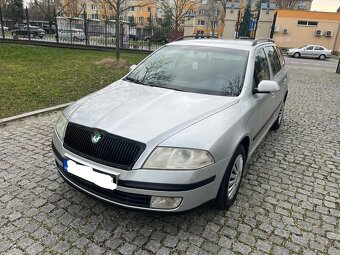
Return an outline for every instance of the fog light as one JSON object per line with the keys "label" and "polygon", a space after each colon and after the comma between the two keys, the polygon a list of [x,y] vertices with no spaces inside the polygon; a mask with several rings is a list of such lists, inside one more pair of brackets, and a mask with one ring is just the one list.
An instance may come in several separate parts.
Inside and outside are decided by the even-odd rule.
{"label": "fog light", "polygon": [[179,206],[182,200],[182,198],[178,197],[166,197],[152,196],[151,199],[150,206],[151,208],[166,209],[173,209]]}

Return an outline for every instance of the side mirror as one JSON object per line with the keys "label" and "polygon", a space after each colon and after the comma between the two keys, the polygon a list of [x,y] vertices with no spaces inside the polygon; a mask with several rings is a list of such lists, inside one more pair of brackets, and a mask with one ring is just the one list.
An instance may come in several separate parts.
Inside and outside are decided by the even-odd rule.
{"label": "side mirror", "polygon": [[130,72],[134,70],[137,66],[138,65],[131,65],[129,68],[129,70]]}
{"label": "side mirror", "polygon": [[276,92],[280,90],[280,88],[279,84],[275,81],[266,80],[262,80],[259,84],[257,88],[255,88],[255,93],[267,93]]}

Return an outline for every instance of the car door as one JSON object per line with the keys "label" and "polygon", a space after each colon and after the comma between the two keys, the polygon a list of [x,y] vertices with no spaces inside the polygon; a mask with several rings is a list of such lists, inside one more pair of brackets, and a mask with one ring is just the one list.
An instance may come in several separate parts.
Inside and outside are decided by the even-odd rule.
{"label": "car door", "polygon": [[309,57],[307,58],[313,57],[314,53],[314,46],[312,45],[308,45],[310,46],[306,46],[304,49],[304,50],[301,51],[301,56],[304,57]]}
{"label": "car door", "polygon": [[327,56],[326,51],[323,47],[319,46],[315,46],[314,49],[314,53],[315,51],[314,57],[317,58],[321,55],[324,54],[326,56]]}
{"label": "car door", "polygon": [[278,48],[277,50],[275,46],[268,46],[264,47],[264,49],[268,59],[271,73],[271,80],[272,80],[276,81],[279,85],[280,86],[280,90],[276,92],[272,92],[271,95],[271,105],[272,109],[271,118],[275,119],[279,111],[281,104],[284,99],[287,83],[287,71],[284,66],[284,61],[281,65],[282,59],[281,62],[278,53]]}
{"label": "car door", "polygon": [[270,119],[272,110],[271,106],[272,104],[272,95],[268,93],[255,93],[255,90],[260,82],[263,80],[270,80],[270,70],[268,60],[265,53],[263,48],[258,48],[255,53],[254,63],[253,86],[252,98],[253,108],[249,122],[249,130],[252,137],[253,142],[256,147],[265,131],[266,125]]}

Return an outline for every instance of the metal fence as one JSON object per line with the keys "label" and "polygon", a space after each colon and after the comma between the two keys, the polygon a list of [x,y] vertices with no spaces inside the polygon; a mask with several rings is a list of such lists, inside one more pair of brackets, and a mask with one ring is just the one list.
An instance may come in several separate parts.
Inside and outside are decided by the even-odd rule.
{"label": "metal fence", "polygon": [[[68,17],[55,14],[48,20],[31,20],[27,8],[25,14],[25,18],[20,21],[13,24],[12,20],[4,18],[0,12],[0,38],[4,38],[8,39],[51,42],[63,44],[68,44],[92,46],[116,47],[116,24],[115,20],[105,19],[106,20],[96,19],[88,19],[85,11],[78,17]],[[146,22],[139,23],[129,18],[129,21],[121,21],[120,28],[120,36],[119,47],[122,48],[140,50],[154,50],[163,45],[184,35],[184,30],[182,25],[175,27],[168,22],[161,21],[158,19],[149,17]]]}

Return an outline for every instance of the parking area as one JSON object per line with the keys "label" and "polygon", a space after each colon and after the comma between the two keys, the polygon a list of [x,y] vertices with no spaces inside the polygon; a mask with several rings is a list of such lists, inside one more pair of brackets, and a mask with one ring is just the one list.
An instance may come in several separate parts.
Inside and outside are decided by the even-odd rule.
{"label": "parking area", "polygon": [[283,126],[276,132],[271,131],[259,147],[246,167],[246,171],[237,201],[228,211],[217,210],[212,206],[207,206],[182,215],[163,215],[127,210],[103,203],[79,192],[64,182],[57,172],[51,150],[51,135],[58,113],[52,113],[28,118],[0,126],[0,254],[193,254],[340,254],[340,75],[328,69],[309,70],[288,65],[290,73],[290,86]]}

